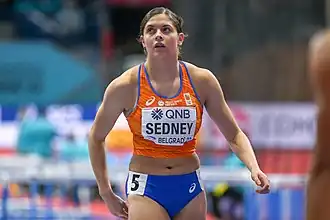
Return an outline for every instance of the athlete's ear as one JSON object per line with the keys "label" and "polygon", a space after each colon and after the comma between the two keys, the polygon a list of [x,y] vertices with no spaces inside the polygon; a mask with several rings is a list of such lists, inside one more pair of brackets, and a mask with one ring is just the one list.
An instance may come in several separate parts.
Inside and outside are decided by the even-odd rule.
{"label": "athlete's ear", "polygon": [[179,33],[178,36],[178,45],[181,46],[182,46],[183,43],[185,38],[185,34],[183,33]]}
{"label": "athlete's ear", "polygon": [[140,35],[139,40],[139,41],[144,49],[146,48],[144,40],[143,35]]}

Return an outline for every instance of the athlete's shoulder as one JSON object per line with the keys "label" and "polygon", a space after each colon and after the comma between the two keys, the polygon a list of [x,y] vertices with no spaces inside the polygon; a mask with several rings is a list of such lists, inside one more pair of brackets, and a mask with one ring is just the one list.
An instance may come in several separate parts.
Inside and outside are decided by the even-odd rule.
{"label": "athlete's shoulder", "polygon": [[210,90],[210,87],[214,87],[215,85],[219,85],[217,79],[211,71],[205,68],[192,64],[193,63],[184,62],[184,63],[187,68],[192,81],[194,87],[200,99],[201,103],[204,103],[209,94]]}
{"label": "athlete's shoulder", "polygon": [[216,78],[215,76],[209,69],[201,67],[191,63],[187,62],[183,62],[187,68],[190,75],[194,82],[201,83],[208,83],[208,82],[216,80]]}

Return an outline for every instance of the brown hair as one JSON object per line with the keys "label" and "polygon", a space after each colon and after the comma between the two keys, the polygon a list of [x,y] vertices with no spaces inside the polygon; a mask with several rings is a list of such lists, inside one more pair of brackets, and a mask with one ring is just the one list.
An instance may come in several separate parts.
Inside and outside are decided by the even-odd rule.
{"label": "brown hair", "polygon": [[[173,12],[169,9],[164,7],[158,7],[154,8],[147,13],[142,20],[140,25],[139,42],[142,35],[143,37],[144,29],[147,23],[152,17],[156,15],[163,14],[167,15],[172,22],[175,27],[177,32],[180,33],[184,33],[183,28],[184,21],[182,17],[179,16]],[[182,52],[182,46],[180,45],[178,45],[179,49],[178,59],[181,60],[182,58],[181,54]],[[146,54],[146,50],[144,49],[145,54]],[[186,33],[185,36],[187,36]]]}

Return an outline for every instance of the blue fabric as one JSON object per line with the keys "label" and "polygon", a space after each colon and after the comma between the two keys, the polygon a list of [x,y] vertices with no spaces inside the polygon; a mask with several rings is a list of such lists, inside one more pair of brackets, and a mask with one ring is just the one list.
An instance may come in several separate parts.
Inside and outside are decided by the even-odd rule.
{"label": "blue fabric", "polygon": [[[150,198],[162,206],[166,210],[168,214],[171,219],[175,216],[191,201],[204,190],[200,182],[199,177],[199,170],[188,174],[178,175],[148,175],[146,187],[143,195]],[[126,196],[127,194],[127,180],[126,182]]]}

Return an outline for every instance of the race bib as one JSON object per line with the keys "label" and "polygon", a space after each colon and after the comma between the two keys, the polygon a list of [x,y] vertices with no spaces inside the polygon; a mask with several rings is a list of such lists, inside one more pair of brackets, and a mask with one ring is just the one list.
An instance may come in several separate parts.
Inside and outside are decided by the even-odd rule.
{"label": "race bib", "polygon": [[152,141],[157,144],[163,145],[176,146],[181,146],[185,143],[192,140],[194,138],[196,125],[196,109],[193,107],[157,107],[153,108],[146,108],[142,109],[142,134],[145,139]]}
{"label": "race bib", "polygon": [[139,195],[144,195],[145,190],[147,182],[148,175],[147,174],[143,174],[130,171],[129,172],[127,182],[126,190],[128,195],[134,194]]}

